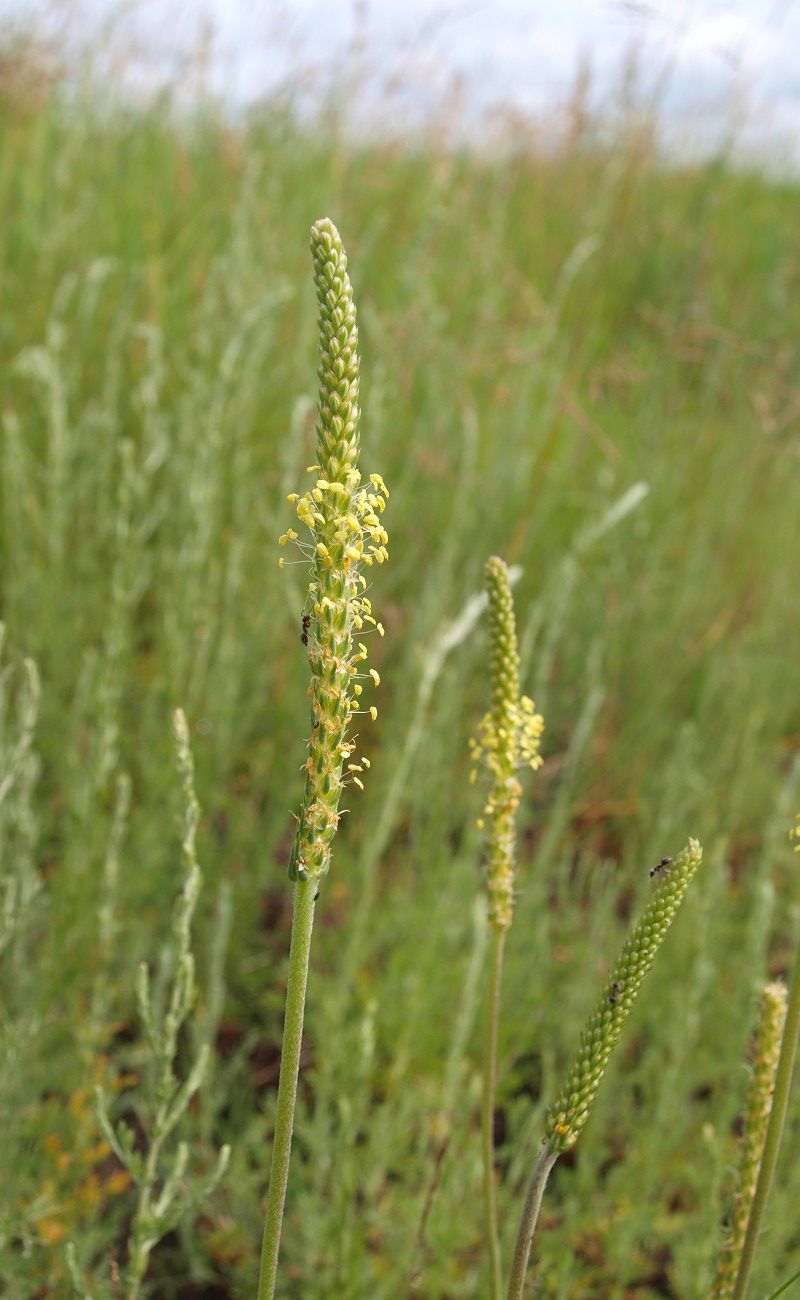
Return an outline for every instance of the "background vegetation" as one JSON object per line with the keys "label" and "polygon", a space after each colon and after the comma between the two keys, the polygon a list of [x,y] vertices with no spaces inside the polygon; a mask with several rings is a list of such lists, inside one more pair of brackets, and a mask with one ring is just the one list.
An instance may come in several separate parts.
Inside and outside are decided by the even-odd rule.
{"label": "background vegetation", "polygon": [[[312,458],[316,333],[307,230],[322,213],[334,217],[348,246],[362,337],[364,470],[379,469],[390,486],[391,561],[372,594],[388,635],[372,649],[382,680],[379,721],[365,742],[374,767],[341,831],[319,909],[283,1260],[284,1297],[473,1297],[486,1292],[480,1189],[478,1016],[484,935],[479,908],[479,793],[469,786],[467,739],[487,705],[485,628],[463,614],[492,552],[523,568],[517,588],[525,689],[545,715],[544,762],[524,802],[520,898],[508,945],[496,1130],[506,1257],[546,1107],[655,862],[697,835],[707,861],[651,979],[579,1147],[556,1167],[541,1221],[536,1294],[549,1297],[703,1296],[718,1243],[718,1201],[745,1086],[744,1057],[758,986],[787,969],[800,895],[786,833],[799,802],[800,674],[797,574],[800,250],[797,187],[717,159],[697,166],[660,166],[648,127],[620,131],[612,144],[584,124],[543,152],[519,134],[500,151],[347,140],[333,111],[310,129],[276,108],[231,125],[209,112],[179,115],[162,102],[140,112],[74,94],[7,58],[0,79],[0,357],[3,370],[0,546],[5,706],[0,753],[13,777],[0,813],[5,918],[0,1036],[0,1287],[13,1300],[69,1294],[64,1247],[70,1237],[99,1297],[111,1297],[133,1207],[132,1188],[98,1130],[92,1087],[102,1081],[134,1128],[146,1053],[135,1018],[134,977],[141,959],[158,968],[180,879],[180,792],[169,722],[177,704],[189,717],[203,817],[197,847],[206,882],[194,923],[200,998],[193,1036],[214,1041],[212,1072],[183,1125],[195,1172],[209,1172],[221,1142],[232,1143],[231,1167],[215,1195],[155,1250],[148,1277],[153,1297],[225,1297],[253,1294],[275,1089],[291,892],[285,874],[307,731],[307,666],[299,638],[304,571],[278,572],[276,538],[292,520],[285,499]],[[753,1293],[778,1285],[799,1253],[796,1103]],[[33,695],[22,659],[38,665],[41,708],[31,737]]]}

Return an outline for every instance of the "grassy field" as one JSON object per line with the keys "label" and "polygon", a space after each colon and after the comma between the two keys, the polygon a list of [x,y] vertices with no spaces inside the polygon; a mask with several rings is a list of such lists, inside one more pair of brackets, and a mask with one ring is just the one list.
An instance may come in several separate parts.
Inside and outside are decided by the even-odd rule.
{"label": "grassy field", "polygon": [[[313,458],[316,327],[307,233],[315,217],[331,215],[347,244],[362,334],[363,466],[388,482],[391,559],[371,593],[387,632],[371,656],[382,677],[379,722],[362,738],[373,768],[342,827],[318,909],[280,1296],[470,1298],[487,1293],[480,1198],[480,1010],[485,931],[480,905],[480,794],[468,784],[468,742],[488,700],[485,627],[466,612],[492,552],[522,568],[516,591],[525,688],[545,715],[544,766],[527,784],[522,810],[520,895],[508,945],[496,1123],[503,1244],[508,1254],[544,1117],[602,979],[649,887],[648,868],[697,835],[706,862],[650,979],[579,1146],[556,1167],[543,1210],[533,1294],[545,1297],[703,1297],[719,1240],[719,1198],[744,1093],[746,1048],[759,986],[789,966],[800,926],[800,887],[787,833],[800,802],[800,605],[797,600],[800,377],[800,230],[797,187],[724,162],[662,169],[641,132],[600,148],[586,133],[536,157],[519,142],[493,157],[428,144],[356,146],[329,124],[302,132],[287,114],[266,111],[234,129],[207,116],[178,125],[163,104],[141,112],[71,103],[59,88],[6,81],[0,88],[0,361],[3,370],[0,553],[4,643],[0,759],[14,776],[0,814],[4,919],[0,1013],[0,1288],[11,1300],[70,1295],[64,1249],[71,1240],[97,1300],[111,1300],[135,1201],[99,1129],[92,1089],[101,1081],[137,1133],[149,1067],[133,994],[140,961],[166,980],[171,907],[180,885],[181,791],[170,724],[175,706],[187,711],[203,814],[197,848],[205,882],[193,926],[200,998],[180,1052],[210,1040],[213,1064],[182,1125],[193,1173],[208,1172],[223,1141],[233,1150],[222,1185],[156,1247],[147,1280],[153,1297],[207,1300],[253,1295],[278,1062],[291,891],[285,874],[308,731],[302,569],[277,569],[277,537],[293,521],[285,499]],[[764,1295],[798,1265],[797,1093],[752,1294]],[[41,694],[34,728],[34,684],[22,660],[36,662]]]}

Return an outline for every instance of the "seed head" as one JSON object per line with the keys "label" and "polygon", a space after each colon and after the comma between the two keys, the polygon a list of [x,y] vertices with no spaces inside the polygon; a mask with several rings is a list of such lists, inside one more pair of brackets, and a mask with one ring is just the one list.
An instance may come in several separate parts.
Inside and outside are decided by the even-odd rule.
{"label": "seed head", "polygon": [[690,838],[687,848],[675,858],[624,946],[620,958],[610,973],[609,981],[584,1029],[578,1054],[567,1077],[563,1091],[549,1110],[546,1123],[546,1134],[552,1150],[562,1152],[574,1145],[588,1117],[588,1113],[611,1055],[633,1006],[644,978],[651,968],[657,951],[679,907],[702,858],[702,851],[697,841]]}

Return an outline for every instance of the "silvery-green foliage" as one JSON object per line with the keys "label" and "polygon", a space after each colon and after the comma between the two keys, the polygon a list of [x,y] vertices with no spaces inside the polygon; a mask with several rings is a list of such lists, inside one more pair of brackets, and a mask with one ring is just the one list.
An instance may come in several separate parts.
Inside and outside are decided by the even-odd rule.
{"label": "silvery-green foliage", "polygon": [[[21,934],[40,885],[33,858],[36,829],[31,800],[39,771],[39,761],[33,746],[39,704],[40,688],[38,672],[34,661],[25,659],[21,681],[11,665],[0,667],[0,956],[10,947]],[[0,623],[0,653],[4,642],[4,627]]]}
{"label": "silvery-green foliage", "polygon": [[139,1018],[150,1057],[149,1083],[140,1100],[138,1118],[147,1136],[142,1150],[135,1140],[133,1128],[123,1121],[113,1123],[106,1093],[98,1088],[98,1108],[101,1127],[116,1156],[131,1175],[138,1189],[138,1202],[129,1239],[126,1290],[127,1300],[138,1297],[153,1247],[215,1189],[227,1166],[230,1150],[223,1146],[210,1174],[198,1180],[187,1179],[190,1150],[185,1140],[167,1146],[204,1079],[209,1055],[208,1041],[202,1042],[188,1071],[182,1077],[177,1067],[179,1033],[193,1017],[197,990],[191,928],[202,879],[196,853],[196,837],[200,811],[194,787],[194,771],[186,719],[179,709],[174,718],[178,765],[182,780],[185,807],[182,846],[183,882],[175,907],[165,958],[170,977],[163,998],[153,996],[149,967],[143,962],[138,971],[136,989]]}

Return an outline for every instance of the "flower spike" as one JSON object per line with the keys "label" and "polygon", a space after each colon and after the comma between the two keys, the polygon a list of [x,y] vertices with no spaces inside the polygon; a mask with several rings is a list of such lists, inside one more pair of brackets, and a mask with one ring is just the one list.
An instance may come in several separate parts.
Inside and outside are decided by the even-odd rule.
{"label": "flower spike", "polygon": [[535,770],[542,765],[539,745],[544,723],[532,700],[519,694],[519,660],[514,610],[508,568],[500,557],[489,557],[485,571],[489,611],[491,708],[480,723],[477,736],[469,743],[474,764],[482,760],[490,775],[490,789],[479,826],[487,819],[490,823],[487,877],[490,923],[495,930],[507,930],[511,924],[514,892],[514,840],[516,814],[523,791],[516,773],[523,765]]}
{"label": "flower spike", "polygon": [[735,1184],[732,1190],[729,1229],[718,1258],[709,1300],[731,1300],[735,1293],[746,1233],[764,1150],[767,1129],[771,1112],[782,1036],[787,1010],[787,990],[782,982],[766,984],[761,993],[754,1045],[752,1071],[738,1153],[738,1162]]}
{"label": "flower spike", "polygon": [[[312,718],[305,791],[289,866],[290,879],[316,882],[329,871],[332,841],[340,818],[339,803],[345,780],[361,785],[348,763],[356,748],[347,731],[362,691],[359,676],[377,686],[380,678],[373,668],[365,675],[358,667],[367,656],[364,644],[353,647],[354,632],[376,625],[369,600],[362,594],[366,584],[362,570],[387,559],[388,535],[380,519],[389,493],[380,474],[372,474],[363,486],[359,466],[359,364],[356,314],[345,252],[337,229],[329,219],[321,219],[312,227],[311,244],[319,317],[320,346],[317,463],[308,468],[315,482],[304,494],[290,494],[299,520],[311,533],[311,575],[302,634],[312,672],[310,692]],[[281,545],[298,540],[291,528],[280,537]],[[375,706],[369,707],[370,717],[376,717]]]}
{"label": "flower spike", "polygon": [[672,862],[624,946],[599,1002],[584,1029],[579,1050],[562,1092],[548,1112],[545,1134],[552,1152],[563,1152],[573,1146],[584,1126],[612,1052],[618,1041],[646,975],[652,967],[656,954],[682,902],[689,885],[702,859],[702,851],[698,842],[691,838],[687,847]]}

